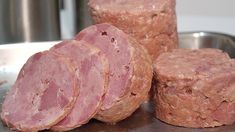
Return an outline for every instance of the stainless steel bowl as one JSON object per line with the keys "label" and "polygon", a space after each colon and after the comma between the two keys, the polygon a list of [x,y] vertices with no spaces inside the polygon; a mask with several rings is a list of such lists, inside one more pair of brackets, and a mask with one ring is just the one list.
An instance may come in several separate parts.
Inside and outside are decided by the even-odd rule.
{"label": "stainless steel bowl", "polygon": [[59,1],[57,0],[0,0],[0,44],[8,43],[31,42],[37,42],[48,41],[59,40],[60,38],[59,5]]}
{"label": "stainless steel bowl", "polygon": [[180,48],[188,48],[192,49],[207,48],[215,48],[223,50],[223,51],[228,53],[231,56],[229,57],[235,58],[235,37],[230,35],[218,33],[208,32],[184,32],[186,33],[181,33],[179,34],[179,38]]}

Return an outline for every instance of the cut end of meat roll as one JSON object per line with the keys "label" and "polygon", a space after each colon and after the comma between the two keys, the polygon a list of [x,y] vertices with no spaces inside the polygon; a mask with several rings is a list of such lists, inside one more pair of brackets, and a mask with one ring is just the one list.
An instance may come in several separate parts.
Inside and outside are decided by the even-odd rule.
{"label": "cut end of meat roll", "polygon": [[65,131],[73,129],[82,125],[88,122],[99,110],[102,103],[104,94],[106,93],[108,82],[108,76],[109,68],[108,63],[106,57],[102,54],[100,50],[86,42],[79,41],[73,40],[69,40],[56,45],[50,49],[52,51],[72,59],[76,69],[79,69],[76,75],[80,83],[79,88],[80,86],[80,93],[77,98],[76,102],[71,112],[61,121],[57,124],[50,128],[57,131]]}
{"label": "cut end of meat roll", "polygon": [[133,67],[129,64],[131,60],[131,48],[129,45],[127,35],[125,34],[120,30],[113,26],[109,24],[99,24],[97,25],[91,26],[81,31],[75,38],[75,39],[85,41],[99,48],[106,56],[107,57],[110,64],[109,86],[108,90],[105,96],[101,109],[108,109],[112,106],[115,101],[119,100],[121,96],[123,96],[127,90],[128,82],[128,78],[130,78],[132,73]]}
{"label": "cut end of meat roll", "polygon": [[21,70],[18,76],[17,80],[12,88],[8,93],[3,103],[1,117],[5,124],[15,130],[22,131],[36,131],[40,130],[47,129],[56,124],[66,116],[72,109],[77,97],[79,89],[78,85],[78,81],[75,76],[76,70],[69,59],[65,57],[58,55],[52,52],[45,51],[43,52],[37,53],[30,57]]}
{"label": "cut end of meat roll", "polygon": [[155,89],[156,117],[161,120],[170,124],[178,126],[191,127],[195,128],[212,127],[231,124],[235,122],[235,114],[234,116],[235,108],[235,62],[232,58],[231,60],[228,55],[220,50],[214,49],[200,49],[196,50],[188,49],[178,49],[168,53],[164,53],[158,57],[154,63],[154,77],[157,82],[157,88]]}
{"label": "cut end of meat roll", "polygon": [[140,45],[132,38],[127,35],[122,31],[115,27],[106,23],[91,26],[81,31],[74,39],[85,41],[99,48],[106,56],[110,64],[109,83],[107,92],[104,98],[103,104],[100,111],[97,114],[95,118],[101,121],[109,123],[114,123],[124,119],[132,114],[140,105],[145,99],[149,91],[151,86],[152,72],[152,65],[150,57],[145,49]]}

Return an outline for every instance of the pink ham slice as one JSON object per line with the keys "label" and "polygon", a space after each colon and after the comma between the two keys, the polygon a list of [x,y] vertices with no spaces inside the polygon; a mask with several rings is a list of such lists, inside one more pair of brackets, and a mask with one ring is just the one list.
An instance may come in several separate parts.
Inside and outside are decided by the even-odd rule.
{"label": "pink ham slice", "polygon": [[100,108],[103,97],[107,88],[108,80],[108,63],[106,59],[100,52],[100,50],[92,46],[85,42],[81,42],[74,40],[66,41],[54,46],[51,51],[61,54],[72,59],[76,67],[75,68],[79,71],[77,75],[78,80],[80,80],[80,93],[77,99],[74,107],[70,114],[59,123],[52,127],[53,130],[61,131],[70,130],[88,122],[97,112]]}
{"label": "pink ham slice", "polygon": [[106,94],[102,105],[100,110],[95,117],[97,119],[104,122],[111,123],[115,123],[126,118],[132,114],[140,105],[146,98],[149,90],[151,86],[152,72],[152,65],[150,57],[145,49],[140,45],[133,39],[117,28],[109,24],[105,23],[91,26],[85,29],[78,34],[75,38],[77,40],[82,40],[87,42],[97,47],[105,54],[108,59],[110,68],[108,89]]}
{"label": "pink ham slice", "polygon": [[97,24],[99,25],[92,26],[80,32],[76,37],[77,40],[83,40],[88,42],[96,46],[103,51],[106,55],[109,61],[110,65],[110,75],[109,77],[110,79],[108,87],[109,87],[102,105],[101,109],[105,110],[111,107],[115,101],[119,101],[120,97],[124,95],[125,91],[127,91],[128,79],[131,77],[132,67],[130,67],[131,55],[131,49],[129,45],[128,47],[128,41],[123,37],[125,34],[119,30],[118,30],[112,26],[107,24]]}
{"label": "pink ham slice", "polygon": [[47,129],[56,124],[66,116],[71,110],[76,100],[78,93],[78,82],[75,75],[75,69],[69,59],[58,55],[52,52],[45,51],[36,54],[30,57],[19,73],[17,80],[12,88],[7,95],[3,103],[1,117],[4,122],[10,127],[15,130],[22,131],[36,131],[40,130]]}

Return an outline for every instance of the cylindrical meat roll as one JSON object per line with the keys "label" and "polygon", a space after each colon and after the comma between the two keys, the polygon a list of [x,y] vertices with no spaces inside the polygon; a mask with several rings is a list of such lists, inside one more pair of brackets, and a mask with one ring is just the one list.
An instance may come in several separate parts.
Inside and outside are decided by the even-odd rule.
{"label": "cylindrical meat roll", "polygon": [[214,127],[228,124],[232,124],[235,120],[235,61],[229,58],[229,56],[221,51],[216,49],[200,49],[196,50],[188,49],[178,49],[168,53],[164,53],[158,57],[154,63],[154,77],[157,82],[157,86],[155,95],[156,105],[156,117],[163,121],[173,125],[198,128],[201,127]]}

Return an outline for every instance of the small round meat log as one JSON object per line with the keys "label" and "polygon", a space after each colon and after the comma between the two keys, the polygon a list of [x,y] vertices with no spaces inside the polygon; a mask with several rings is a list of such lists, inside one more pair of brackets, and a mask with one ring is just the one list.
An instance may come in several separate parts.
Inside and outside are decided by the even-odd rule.
{"label": "small round meat log", "polygon": [[126,118],[132,114],[142,103],[146,98],[150,89],[151,85],[152,76],[153,72],[151,59],[146,50],[133,39],[117,28],[109,24],[104,23],[91,26],[85,29],[78,34],[75,39],[85,41],[97,47],[105,54],[108,59],[110,66],[109,80],[108,89],[106,94],[104,98],[103,104],[100,110],[97,114],[95,118],[101,121],[109,123],[115,123]]}
{"label": "small round meat log", "polygon": [[71,112],[60,122],[51,128],[52,129],[58,131],[65,131],[73,129],[82,125],[88,122],[99,110],[103,100],[103,97],[107,89],[108,83],[108,63],[106,57],[102,54],[100,50],[91,45],[87,43],[74,40],[68,40],[70,41],[65,41],[51,48],[50,50],[57,53],[72,59],[76,69],[77,69],[77,77],[80,83],[79,88],[80,88],[80,92],[78,96],[75,104]]}
{"label": "small round meat log", "polygon": [[1,119],[5,122],[7,126],[15,130],[22,131],[37,131],[47,129],[56,124],[66,116],[70,112],[73,107],[77,97],[79,89],[78,85],[78,81],[75,75],[75,69],[71,62],[68,58],[58,55],[52,52],[45,51],[43,52],[37,53],[30,57],[21,70],[15,83],[7,95],[3,103],[2,108]]}
{"label": "small round meat log", "polygon": [[155,98],[156,102],[156,117],[165,122],[173,125],[196,128],[222,126],[220,125],[232,124],[235,120],[235,61],[229,58],[229,56],[221,51],[216,49],[200,49],[196,50],[188,49],[177,49],[170,52],[164,53],[158,57],[154,63],[154,77],[157,81],[157,85]]}
{"label": "small round meat log", "polygon": [[104,0],[89,0],[89,6],[91,10],[91,14],[93,19],[95,23],[109,23],[117,27],[134,38],[147,49],[153,60],[157,58],[161,53],[175,49],[178,45],[177,27],[176,20],[175,8],[176,2],[175,0],[108,0],[110,1]]}

